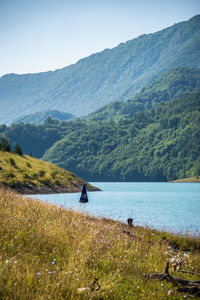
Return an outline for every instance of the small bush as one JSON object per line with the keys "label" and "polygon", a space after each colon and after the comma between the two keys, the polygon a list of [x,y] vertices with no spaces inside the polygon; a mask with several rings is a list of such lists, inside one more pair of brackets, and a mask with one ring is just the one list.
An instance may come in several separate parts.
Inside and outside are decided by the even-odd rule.
{"label": "small bush", "polygon": [[29,168],[32,168],[31,164],[28,162],[26,162],[26,166]]}
{"label": "small bush", "polygon": [[16,164],[14,159],[13,158],[9,158],[9,163],[14,167],[16,167]]}
{"label": "small bush", "polygon": [[51,176],[54,180],[56,177],[56,175],[59,173],[55,170],[51,172]]}
{"label": "small bush", "polygon": [[33,173],[32,177],[34,178],[32,179],[36,179],[40,176],[36,173]]}
{"label": "small bush", "polygon": [[39,175],[40,177],[44,177],[45,175],[45,171],[43,170],[39,170]]}
{"label": "small bush", "polygon": [[22,174],[25,179],[30,179],[31,178],[27,172],[23,172],[23,174]]}
{"label": "small bush", "polygon": [[60,186],[61,184],[60,180],[58,179],[56,179],[55,182],[56,185]]}
{"label": "small bush", "polygon": [[8,173],[7,171],[6,178],[9,179],[16,177],[15,176],[10,170]]}
{"label": "small bush", "polygon": [[48,186],[48,184],[49,186],[51,182],[49,178],[43,177],[45,178],[43,178],[39,181],[43,184]]}

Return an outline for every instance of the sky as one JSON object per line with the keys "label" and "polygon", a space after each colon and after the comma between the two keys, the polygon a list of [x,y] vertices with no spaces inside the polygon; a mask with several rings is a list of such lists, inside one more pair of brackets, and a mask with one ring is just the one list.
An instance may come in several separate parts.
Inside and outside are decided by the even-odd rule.
{"label": "sky", "polygon": [[146,34],[155,32],[179,22],[187,20],[195,15],[200,14],[200,0],[0,0],[0,76],[10,73],[35,73],[58,69],[75,63],[80,59],[108,48],[112,48],[123,42],[137,37],[142,34]]}

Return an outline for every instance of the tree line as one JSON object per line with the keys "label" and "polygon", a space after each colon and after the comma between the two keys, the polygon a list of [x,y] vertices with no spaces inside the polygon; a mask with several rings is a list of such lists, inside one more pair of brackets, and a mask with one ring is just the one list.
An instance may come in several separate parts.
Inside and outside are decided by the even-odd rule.
{"label": "tree line", "polygon": [[7,139],[6,138],[2,138],[0,144],[0,150],[8,152],[11,152],[15,153],[21,156],[23,155],[23,152],[21,146],[18,144],[16,144],[13,150],[13,152],[11,149],[11,147]]}

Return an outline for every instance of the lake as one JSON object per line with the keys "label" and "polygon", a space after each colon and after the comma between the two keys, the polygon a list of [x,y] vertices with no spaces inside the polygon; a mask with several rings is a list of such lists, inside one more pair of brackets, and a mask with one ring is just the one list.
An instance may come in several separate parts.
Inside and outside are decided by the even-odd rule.
{"label": "lake", "polygon": [[114,182],[110,183],[96,182],[92,182],[92,184],[102,189],[102,192],[88,192],[89,203],[85,204],[79,204],[80,193],[57,194],[37,195],[32,195],[32,197],[54,204],[92,215],[96,217],[104,217],[121,221],[126,223],[128,218],[132,216],[134,225],[138,225],[147,226],[152,228],[184,234],[188,232],[199,237],[200,233],[200,184],[196,183],[163,183]]}

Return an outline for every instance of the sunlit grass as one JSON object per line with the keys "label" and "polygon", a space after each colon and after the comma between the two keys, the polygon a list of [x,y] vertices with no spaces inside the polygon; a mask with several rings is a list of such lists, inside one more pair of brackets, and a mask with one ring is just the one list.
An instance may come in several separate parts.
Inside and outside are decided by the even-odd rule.
{"label": "sunlit grass", "polygon": [[[141,227],[129,227],[119,222],[103,219],[98,219],[35,200],[25,198],[15,193],[1,189],[0,195],[0,299],[169,299],[183,299],[184,295],[177,292],[175,287],[168,283],[145,278],[144,273],[164,272],[167,260],[171,259],[173,263],[181,260],[183,269],[194,271],[196,274],[180,274],[176,271],[174,276],[192,279],[198,279],[197,275],[200,271],[200,240],[189,237],[176,236]],[[96,277],[101,288],[96,292],[97,285],[94,285],[95,291],[91,291],[92,283]],[[175,251],[169,245],[169,241],[176,241],[179,250]],[[168,240],[161,238],[165,235]],[[170,272],[174,273],[171,267]]]}
{"label": "sunlit grass", "polygon": [[[26,155],[22,156],[9,152],[0,151],[0,186],[4,185],[15,189],[21,186],[26,186],[33,187],[42,188],[47,186],[64,187],[70,191],[78,191],[77,187],[78,185],[80,190],[84,182],[82,179],[77,177],[73,174],[55,165]],[[92,186],[88,184],[91,190]]]}

